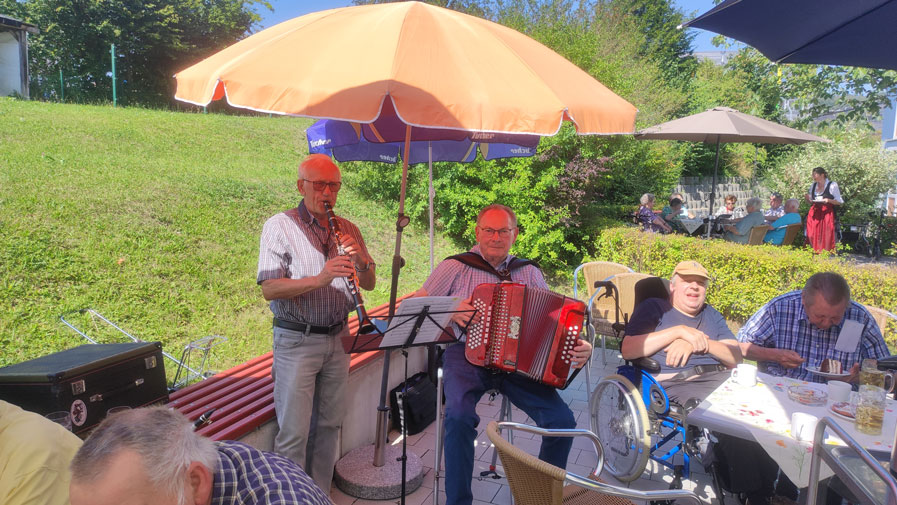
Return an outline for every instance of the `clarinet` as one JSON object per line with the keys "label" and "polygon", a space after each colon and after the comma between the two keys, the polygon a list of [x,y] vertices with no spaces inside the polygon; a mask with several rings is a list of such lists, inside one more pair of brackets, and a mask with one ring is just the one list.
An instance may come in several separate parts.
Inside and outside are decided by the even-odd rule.
{"label": "clarinet", "polygon": [[[354,302],[359,324],[359,333],[364,334],[369,333],[375,329],[375,327],[368,315],[366,311],[361,293],[358,287],[358,280],[356,272],[354,270],[348,277],[344,278]],[[333,211],[331,204],[325,201],[323,205],[327,215],[329,228],[336,241],[337,247],[337,251],[339,255],[347,255],[341,241],[341,232],[339,223]]]}

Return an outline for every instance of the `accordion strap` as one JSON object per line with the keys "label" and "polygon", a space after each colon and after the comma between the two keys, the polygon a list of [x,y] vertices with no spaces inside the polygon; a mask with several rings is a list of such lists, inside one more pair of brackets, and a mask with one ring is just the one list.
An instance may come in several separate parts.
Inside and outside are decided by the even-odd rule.
{"label": "accordion strap", "polygon": [[507,268],[500,271],[496,269],[479,254],[472,252],[467,252],[451,256],[445,259],[456,260],[470,267],[491,273],[497,277],[502,281],[511,281],[511,272],[528,265],[539,266],[533,261],[514,257],[508,263]]}

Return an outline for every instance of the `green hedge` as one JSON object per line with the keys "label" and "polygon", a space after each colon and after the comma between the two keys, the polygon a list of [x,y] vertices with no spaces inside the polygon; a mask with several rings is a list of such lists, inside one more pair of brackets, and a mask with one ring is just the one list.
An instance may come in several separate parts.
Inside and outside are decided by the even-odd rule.
{"label": "green hedge", "polygon": [[[695,260],[705,266],[713,278],[708,294],[708,302],[723,313],[729,320],[743,322],[764,304],[776,296],[802,287],[809,276],[819,271],[835,271],[844,276],[851,287],[853,299],[863,304],[884,308],[894,313],[897,306],[897,267],[874,264],[859,265],[834,257],[816,255],[808,250],[768,245],[748,246],[716,240],[707,240],[679,235],[663,235],[643,232],[636,228],[606,228],[598,238],[596,260],[614,261],[624,264],[637,271],[668,278],[675,265],[681,260]],[[897,328],[890,328],[889,335],[895,335]],[[895,342],[888,342],[893,349]]]}

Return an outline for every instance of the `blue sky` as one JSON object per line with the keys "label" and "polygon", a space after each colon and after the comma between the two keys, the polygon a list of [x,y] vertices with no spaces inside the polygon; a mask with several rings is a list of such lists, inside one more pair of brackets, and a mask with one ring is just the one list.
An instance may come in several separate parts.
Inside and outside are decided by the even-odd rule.
{"label": "blue sky", "polygon": [[[264,8],[258,9],[263,17],[261,26],[266,28],[286,20],[312,12],[322,10],[347,6],[352,4],[350,0],[269,0],[274,9],[273,13]],[[686,18],[690,19],[712,8],[714,4],[713,0],[673,0],[675,4],[686,13]],[[702,30],[695,29],[696,36],[694,42],[695,51],[717,50],[710,41],[715,34]]]}

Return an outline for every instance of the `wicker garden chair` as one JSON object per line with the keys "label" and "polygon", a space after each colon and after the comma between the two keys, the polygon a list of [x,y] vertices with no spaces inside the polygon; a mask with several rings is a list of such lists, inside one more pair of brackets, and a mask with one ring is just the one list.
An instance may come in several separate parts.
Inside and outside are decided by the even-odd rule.
{"label": "wicker garden chair", "polygon": [[[498,423],[491,421],[485,430],[500,458],[516,505],[559,505],[563,504],[588,505],[632,505],[631,499],[648,501],[659,500],[683,500],[677,503],[687,503],[702,504],[694,492],[683,490],[641,491],[615,486],[597,480],[604,463],[602,444],[594,434],[587,430],[548,430],[516,423]],[[593,442],[598,457],[596,467],[589,478],[571,473],[542,461],[509,443],[499,433],[500,428],[524,431],[544,436],[559,437],[586,436]]]}

